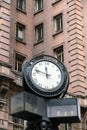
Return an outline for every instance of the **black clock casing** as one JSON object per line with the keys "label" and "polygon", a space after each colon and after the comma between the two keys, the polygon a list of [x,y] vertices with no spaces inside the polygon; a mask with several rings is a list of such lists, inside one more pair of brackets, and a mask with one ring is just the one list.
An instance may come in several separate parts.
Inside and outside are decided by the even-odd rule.
{"label": "black clock casing", "polygon": [[65,94],[68,88],[69,84],[69,75],[66,68],[63,63],[62,63],[55,58],[51,56],[47,55],[42,55],[35,57],[28,61],[27,59],[23,64],[22,68],[23,84],[25,90],[35,94],[46,98],[59,97],[63,97]]}

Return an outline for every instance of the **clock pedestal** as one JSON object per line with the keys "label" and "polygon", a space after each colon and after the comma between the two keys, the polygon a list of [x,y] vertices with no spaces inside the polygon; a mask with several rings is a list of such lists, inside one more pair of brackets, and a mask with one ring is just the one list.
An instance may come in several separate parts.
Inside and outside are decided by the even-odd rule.
{"label": "clock pedestal", "polygon": [[[51,130],[52,129],[55,127],[56,130],[58,130],[58,127],[57,127],[59,123],[73,123],[80,122],[81,115],[80,114],[80,107],[77,99],[75,98],[57,99],[59,98],[50,99],[46,99],[30,93],[28,92],[23,91],[23,92],[13,95],[10,99],[10,113],[11,115],[28,121],[29,123],[27,129],[30,128],[30,130],[34,129],[33,128],[33,126],[35,130],[44,130],[47,128]],[[36,128],[37,126],[37,129]]]}

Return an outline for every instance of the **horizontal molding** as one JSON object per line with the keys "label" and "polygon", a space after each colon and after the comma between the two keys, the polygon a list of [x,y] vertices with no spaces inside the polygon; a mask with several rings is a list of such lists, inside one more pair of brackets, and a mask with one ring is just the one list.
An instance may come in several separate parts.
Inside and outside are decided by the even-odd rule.
{"label": "horizontal molding", "polygon": [[2,6],[3,7],[10,10],[10,3],[7,2],[7,0],[3,0],[1,4]]}
{"label": "horizontal molding", "polygon": [[71,1],[67,2],[67,4],[69,7],[76,6],[74,5],[81,7],[82,9],[82,6],[81,1],[77,0],[69,0]]}
{"label": "horizontal molding", "polygon": [[[78,65],[79,64],[75,65],[71,67],[70,66],[69,72],[76,71],[80,71],[85,72],[85,70],[84,66],[79,65],[81,64]],[[78,76],[78,73],[77,74]],[[75,75],[74,74],[74,76],[75,76]]]}
{"label": "horizontal molding", "polygon": [[78,86],[79,86],[85,89],[86,87],[85,82],[84,82],[79,79],[75,80],[69,83],[72,84],[72,87],[75,88]]}
{"label": "horizontal molding", "polygon": [[[84,92],[86,89],[87,88],[81,85],[79,85],[77,86],[73,86],[72,89],[83,90]],[[78,88],[79,89],[77,89],[77,88]]]}
{"label": "horizontal molding", "polygon": [[12,68],[12,65],[3,61],[0,60],[0,65],[3,66],[10,68]]}
{"label": "horizontal molding", "polygon": [[76,10],[82,12],[82,7],[78,6],[74,5],[76,6],[72,6],[67,9],[67,14],[74,10]]}
{"label": "horizontal molding", "polygon": [[[77,20],[82,21],[83,19],[83,17],[75,13],[74,15],[68,16],[67,21],[67,23],[73,20]],[[78,23],[78,22],[77,21],[77,23]]]}
{"label": "horizontal molding", "polygon": [[[83,91],[79,90],[75,91],[77,90],[73,91],[74,94],[85,95],[85,90]],[[82,97],[82,96],[81,95],[81,97]]]}
{"label": "horizontal molding", "polygon": [[87,99],[87,95],[83,96],[85,95],[76,94],[72,92],[67,91],[69,92],[65,93],[70,96],[79,98],[83,99]]}
{"label": "horizontal molding", "polygon": [[[77,40],[81,40],[83,44],[83,37],[79,37],[75,36],[73,37],[68,37],[68,41],[69,43],[76,40],[77,41]],[[79,42],[77,42],[77,43],[78,43]]]}

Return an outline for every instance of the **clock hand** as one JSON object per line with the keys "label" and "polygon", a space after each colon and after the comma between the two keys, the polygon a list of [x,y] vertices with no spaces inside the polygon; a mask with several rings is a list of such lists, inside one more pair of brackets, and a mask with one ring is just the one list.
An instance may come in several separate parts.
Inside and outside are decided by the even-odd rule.
{"label": "clock hand", "polygon": [[50,74],[46,74],[46,73],[39,70],[35,69],[36,72],[44,74],[48,76],[52,76]]}
{"label": "clock hand", "polygon": [[48,78],[47,69],[47,67],[45,67],[46,75],[47,79]]}
{"label": "clock hand", "polygon": [[36,69],[35,71],[39,73],[46,74],[46,73]]}

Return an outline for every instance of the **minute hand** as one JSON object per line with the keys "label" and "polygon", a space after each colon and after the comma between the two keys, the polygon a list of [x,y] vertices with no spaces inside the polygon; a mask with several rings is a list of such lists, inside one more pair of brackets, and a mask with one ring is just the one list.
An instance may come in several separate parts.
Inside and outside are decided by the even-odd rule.
{"label": "minute hand", "polygon": [[[36,69],[35,71],[39,73],[45,74],[46,76],[46,74],[46,73]],[[49,74],[47,74],[48,76],[52,76]]]}
{"label": "minute hand", "polygon": [[48,79],[48,74],[47,67],[45,67],[46,76]]}

